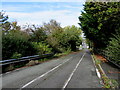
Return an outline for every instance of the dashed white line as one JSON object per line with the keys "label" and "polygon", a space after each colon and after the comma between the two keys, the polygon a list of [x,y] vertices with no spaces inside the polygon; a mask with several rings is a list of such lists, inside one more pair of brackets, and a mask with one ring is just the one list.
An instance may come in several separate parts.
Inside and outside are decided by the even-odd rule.
{"label": "dashed white line", "polygon": [[58,65],[52,69],[43,74],[29,82],[20,88],[21,89],[25,88],[26,87],[37,80],[45,76],[46,75],[59,67],[70,60],[72,57],[68,59],[62,63]]}
{"label": "dashed white line", "polygon": [[66,81],[62,89],[63,90],[65,89],[72,77],[74,73],[77,69],[79,65],[83,59],[83,58],[85,54],[86,53],[84,53],[80,60],[77,64],[73,71],[72,72],[69,77]]}

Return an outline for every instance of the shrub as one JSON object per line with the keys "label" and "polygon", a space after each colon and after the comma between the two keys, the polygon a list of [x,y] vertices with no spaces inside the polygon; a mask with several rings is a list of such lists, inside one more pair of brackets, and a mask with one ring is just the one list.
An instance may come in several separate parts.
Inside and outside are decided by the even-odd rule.
{"label": "shrub", "polygon": [[8,59],[13,58],[13,57],[15,53],[16,52],[20,54],[22,55],[20,56],[25,56],[32,55],[36,54],[36,49],[34,48],[33,47],[32,43],[28,41],[27,37],[26,39],[26,35],[24,35],[21,31],[17,31],[15,32],[10,32],[7,34],[3,34],[2,37],[2,52],[3,60],[6,59]]}
{"label": "shrub", "polygon": [[33,42],[34,49],[35,47],[37,50],[37,52],[39,55],[44,54],[52,53],[52,48],[49,48],[51,47],[47,44],[42,42]]}
{"label": "shrub", "polygon": [[13,54],[11,58],[16,59],[21,57],[22,55],[20,53],[16,52],[14,53]]}
{"label": "shrub", "polygon": [[106,54],[110,59],[111,60],[120,65],[120,31],[119,34],[118,32],[116,36],[115,34],[113,39],[112,37],[111,40],[109,43],[109,44],[106,49]]}

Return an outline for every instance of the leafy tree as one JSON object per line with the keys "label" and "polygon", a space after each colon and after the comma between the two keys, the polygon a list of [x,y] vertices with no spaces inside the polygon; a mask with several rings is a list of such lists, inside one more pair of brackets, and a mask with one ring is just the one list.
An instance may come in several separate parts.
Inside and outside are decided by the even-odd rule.
{"label": "leafy tree", "polygon": [[46,39],[49,45],[53,48],[54,52],[61,52],[61,46],[59,42],[60,42],[59,39],[58,39],[63,31],[62,27],[60,25],[57,21],[53,20],[50,20],[50,22],[46,23],[45,22],[43,27],[46,33],[47,37],[47,39]]}
{"label": "leafy tree", "polygon": [[41,27],[33,25],[32,26],[28,25],[26,29],[25,27],[25,31],[30,37],[30,41],[35,42],[41,42],[45,41],[46,43],[46,40],[47,36],[45,31],[43,27]]}
{"label": "leafy tree", "polygon": [[0,14],[0,27],[2,27],[2,31],[7,32],[11,27],[10,26],[10,22],[6,21],[8,20],[8,16],[4,14],[6,13],[3,11],[1,11]]}
{"label": "leafy tree", "polygon": [[49,44],[53,47],[55,51],[59,52],[63,52],[69,49],[72,49],[70,50],[74,51],[76,50],[76,46],[80,46],[80,45],[82,42],[80,35],[81,35],[81,30],[73,25],[74,26],[69,26],[62,28],[58,22],[54,20],[52,20],[48,23],[44,23],[44,28],[47,35],[47,40]]}
{"label": "leafy tree", "polygon": [[57,30],[57,31],[62,29],[60,25],[60,23],[59,23],[55,20],[51,19],[53,20],[49,20],[51,21],[47,23],[44,23],[44,28],[47,34],[51,34]]}
{"label": "leafy tree", "polygon": [[5,16],[5,12],[2,10],[0,13],[0,22],[4,23],[4,22],[8,20],[8,16]]}
{"label": "leafy tree", "polygon": [[17,26],[17,21],[15,21],[10,24],[11,26],[11,30],[17,31],[15,30],[21,30],[21,28],[18,24]]}
{"label": "leafy tree", "polygon": [[51,47],[47,44],[42,42],[33,42],[34,48],[36,48],[37,51],[39,55],[43,54],[47,54],[52,53],[52,48],[49,48]]}
{"label": "leafy tree", "polygon": [[120,65],[120,27],[119,30],[116,35],[114,35],[113,39],[112,37],[110,42],[109,40],[109,43],[106,49],[106,54],[110,59],[111,60],[119,65]]}
{"label": "leafy tree", "polygon": [[32,55],[36,54],[36,49],[34,48],[33,47],[32,43],[28,41],[28,38],[26,38],[26,34],[24,32],[20,31],[16,31],[16,32],[11,31],[7,34],[2,36],[2,53],[3,59],[9,59],[16,53],[21,54],[21,56],[25,56]]}
{"label": "leafy tree", "polygon": [[120,25],[120,17],[119,19],[120,13],[119,15],[120,11],[120,2],[86,2],[84,6],[84,11],[83,11],[81,16],[79,17],[80,23],[80,25],[85,34],[86,38],[90,39],[94,44],[94,48],[105,48],[108,44],[110,40],[111,37],[113,37],[113,33],[114,35],[117,29]]}
{"label": "leafy tree", "polygon": [[33,47],[32,43],[28,41],[29,39],[29,38],[28,34],[20,30],[20,26],[17,25],[17,22],[9,24],[11,25],[11,27],[9,31],[7,31],[7,33],[2,34],[2,53],[3,59],[8,59],[12,58],[16,56],[18,57],[18,55],[21,56],[25,56],[32,55],[36,54],[36,49],[34,48]]}
{"label": "leafy tree", "polygon": [[67,48],[68,47],[70,47],[72,51],[75,51],[76,50],[76,46],[80,46],[81,43],[82,45],[82,39],[80,35],[81,35],[81,29],[76,27],[74,25],[70,26],[64,27],[63,37],[62,38],[64,39],[60,39],[62,45]]}

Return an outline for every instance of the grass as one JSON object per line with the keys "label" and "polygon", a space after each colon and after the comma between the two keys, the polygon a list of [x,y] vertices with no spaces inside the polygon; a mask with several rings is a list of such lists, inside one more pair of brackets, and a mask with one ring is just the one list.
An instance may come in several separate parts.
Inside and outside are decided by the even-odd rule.
{"label": "grass", "polygon": [[56,58],[58,58],[62,56],[68,55],[69,54],[73,52],[67,51],[63,53],[56,53],[54,56],[46,58],[40,59],[39,60],[40,63],[43,62]]}
{"label": "grass", "polygon": [[99,71],[101,75],[101,79],[102,79],[104,86],[103,84],[103,88],[109,88],[111,90],[115,90],[115,88],[117,88],[119,84],[118,83],[117,81],[113,79],[109,79],[103,72],[100,67],[101,61],[102,60],[97,59],[97,58],[93,53],[93,57],[98,70],[99,70]]}
{"label": "grass", "polygon": [[119,85],[117,81],[113,79],[110,79],[103,74],[102,73],[102,78],[104,82],[104,88],[111,88],[113,90],[119,86],[117,85]]}

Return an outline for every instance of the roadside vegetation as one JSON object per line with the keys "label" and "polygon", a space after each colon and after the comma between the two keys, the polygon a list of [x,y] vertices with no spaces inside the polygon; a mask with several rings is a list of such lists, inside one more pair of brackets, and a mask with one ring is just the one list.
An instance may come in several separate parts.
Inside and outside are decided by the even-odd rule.
{"label": "roadside vegetation", "polygon": [[79,17],[80,23],[81,28],[85,34],[87,40],[86,40],[89,46],[89,47],[93,49],[94,53],[97,53],[102,55],[106,57],[113,62],[120,66],[120,34],[120,2],[86,2],[84,6],[84,11],[82,11],[82,15],[80,16]]}
{"label": "roadside vegetation", "polygon": [[103,61],[104,62],[106,61],[104,60],[103,59],[99,57],[99,59],[97,55],[93,54],[92,56],[96,67],[98,70],[100,74],[100,76],[98,77],[100,77],[102,82],[103,88],[111,88],[111,90],[116,90],[114,89],[119,88],[119,81],[114,79],[109,78],[104,71],[101,66]]}
{"label": "roadside vegetation", "polygon": [[104,88],[112,88],[112,90],[113,90],[119,86],[118,82],[115,80],[108,78],[105,74],[101,68],[101,61],[97,59],[96,58],[97,55],[103,57],[111,62],[112,62],[118,66],[120,66],[120,32],[120,2],[86,2],[84,6],[84,10],[79,18],[81,28],[83,31],[86,37],[87,46],[88,44],[90,49],[91,47],[91,51],[92,50],[95,61],[96,66],[98,69],[101,75],[101,77],[103,84]]}
{"label": "roadside vegetation", "polygon": [[81,32],[82,34],[81,29],[73,25],[71,26],[61,27],[59,23],[55,20],[51,20],[47,23],[43,23],[43,25],[24,25],[24,27],[20,26],[16,23],[18,23],[17,21],[11,22],[8,21],[9,17],[6,15],[5,15],[4,11],[1,11],[0,14],[0,27],[2,27],[2,56],[3,60],[15,58],[19,58],[25,56],[29,56],[39,54],[37,55],[52,53],[56,53],[59,57],[60,53],[66,54],[72,51],[76,51],[78,50],[77,46],[78,48],[82,43]]}

